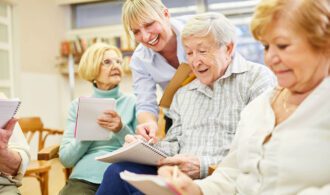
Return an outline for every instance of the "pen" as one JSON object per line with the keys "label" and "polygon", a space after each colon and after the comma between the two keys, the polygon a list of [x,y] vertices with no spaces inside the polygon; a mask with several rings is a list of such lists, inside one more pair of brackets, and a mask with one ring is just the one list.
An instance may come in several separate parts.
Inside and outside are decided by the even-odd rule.
{"label": "pen", "polygon": [[172,180],[176,179],[178,176],[178,166],[174,166],[172,177]]}
{"label": "pen", "polygon": [[153,142],[153,138],[151,138],[150,140],[149,138],[148,144],[152,144]]}

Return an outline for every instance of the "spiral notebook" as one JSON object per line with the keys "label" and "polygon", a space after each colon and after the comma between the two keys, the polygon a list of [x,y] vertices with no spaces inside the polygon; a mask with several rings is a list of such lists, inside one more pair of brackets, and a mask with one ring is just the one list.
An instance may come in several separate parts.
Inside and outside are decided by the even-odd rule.
{"label": "spiral notebook", "polygon": [[77,140],[84,141],[105,140],[109,139],[111,132],[108,130],[100,126],[97,122],[98,117],[106,110],[115,110],[116,104],[115,99],[111,98],[104,98],[84,97],[80,97],[79,100],[78,106],[76,123],[75,130],[75,137]]}
{"label": "spiral notebook", "polygon": [[111,163],[127,161],[132,162],[149,165],[157,165],[158,160],[168,157],[168,155],[163,152],[159,149],[151,145],[146,142],[139,140],[127,146],[122,147],[110,153],[100,156],[96,157],[95,159],[99,161]]}
{"label": "spiral notebook", "polygon": [[120,177],[144,193],[144,194],[149,195],[155,195],[153,194],[162,195],[181,195],[184,193],[181,193],[179,189],[173,184],[156,175],[154,175],[136,174],[128,171],[124,171],[120,173]]}
{"label": "spiral notebook", "polygon": [[7,123],[17,112],[21,102],[20,101],[20,100],[16,98],[14,99],[0,99],[0,128],[4,128]]}

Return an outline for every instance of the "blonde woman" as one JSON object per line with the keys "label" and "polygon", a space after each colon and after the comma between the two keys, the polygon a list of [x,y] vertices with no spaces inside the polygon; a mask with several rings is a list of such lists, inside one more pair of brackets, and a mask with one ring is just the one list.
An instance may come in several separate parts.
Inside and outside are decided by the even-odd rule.
{"label": "blonde woman", "polygon": [[286,195],[297,194],[301,195],[330,194],[330,100],[330,79],[329,75],[330,61],[330,5],[329,0],[306,0],[302,1],[290,0],[264,0],[259,3],[252,19],[251,27],[254,37],[265,45],[265,61],[275,74],[279,84],[277,88],[263,94],[250,103],[243,111],[230,152],[213,174],[205,179],[194,182],[181,172],[173,179],[173,167],[162,167],[159,171],[160,175],[171,180],[186,194],[224,194],[228,195],[237,194],[277,194]]}
{"label": "blonde woman", "polygon": [[[187,62],[181,40],[181,32],[184,25],[190,17],[186,16],[177,18],[171,18],[168,10],[160,0],[126,0],[122,10],[122,19],[127,33],[132,33],[135,39],[139,44],[133,54],[130,64],[133,74],[133,84],[134,92],[137,97],[138,126],[136,132],[144,137],[148,140],[155,137],[156,132],[158,128],[157,126],[158,108],[156,94],[156,85],[158,85],[164,90],[170,80],[173,76],[180,63]],[[168,122],[167,129],[172,122]]]}
{"label": "blonde woman", "polygon": [[137,123],[136,118],[135,101],[135,97],[123,94],[119,87],[122,76],[122,70],[121,66],[122,60],[122,54],[118,48],[102,43],[96,43],[87,49],[83,55],[79,65],[79,74],[81,78],[90,82],[93,88],[93,92],[92,97],[101,98],[114,98],[116,101],[116,111],[106,109],[96,122],[101,126],[109,130],[109,138],[105,141],[77,141],[74,137],[74,131],[76,120],[77,109],[78,103],[78,99],[73,101],[69,111],[67,125],[60,148],[59,156],[61,161],[65,167],[73,167],[73,170],[67,183],[59,194],[95,194],[102,179],[103,174],[108,164],[96,161],[94,157],[102,155],[120,148],[124,142],[125,135],[133,133]]}

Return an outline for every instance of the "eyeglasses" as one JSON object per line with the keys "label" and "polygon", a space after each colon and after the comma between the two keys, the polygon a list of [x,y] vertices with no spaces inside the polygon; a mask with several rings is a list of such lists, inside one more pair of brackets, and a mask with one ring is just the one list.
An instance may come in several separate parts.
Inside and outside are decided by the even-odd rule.
{"label": "eyeglasses", "polygon": [[121,65],[123,61],[120,59],[105,59],[102,61],[102,65],[107,68],[112,66],[116,64],[117,65]]}

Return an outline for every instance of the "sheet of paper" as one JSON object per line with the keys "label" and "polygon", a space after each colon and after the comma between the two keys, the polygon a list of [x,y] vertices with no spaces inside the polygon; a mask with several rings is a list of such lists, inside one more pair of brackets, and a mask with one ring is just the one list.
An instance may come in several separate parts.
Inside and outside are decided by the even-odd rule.
{"label": "sheet of paper", "polygon": [[172,184],[166,181],[162,178],[156,175],[154,175],[136,174],[128,171],[124,171],[120,173],[120,177],[147,195],[156,195],[154,194],[161,195],[180,195],[183,193],[180,193],[178,189]]}
{"label": "sheet of paper", "polygon": [[17,99],[0,99],[0,128],[4,128],[7,123],[16,113],[18,109],[20,104],[20,100],[16,98]]}
{"label": "sheet of paper", "polygon": [[82,141],[104,140],[108,140],[112,132],[100,126],[97,122],[98,117],[106,110],[115,110],[116,104],[115,100],[111,98],[101,98],[83,97],[79,97],[79,103],[77,113],[76,125],[75,130],[75,139]]}
{"label": "sheet of paper", "polygon": [[152,146],[145,142],[139,140],[127,146],[122,147],[110,153],[97,157],[96,156],[96,160],[100,160],[99,161],[112,163],[125,161],[132,162],[149,165],[157,165],[158,160],[159,160],[164,158],[168,156],[165,153],[158,149]]}

